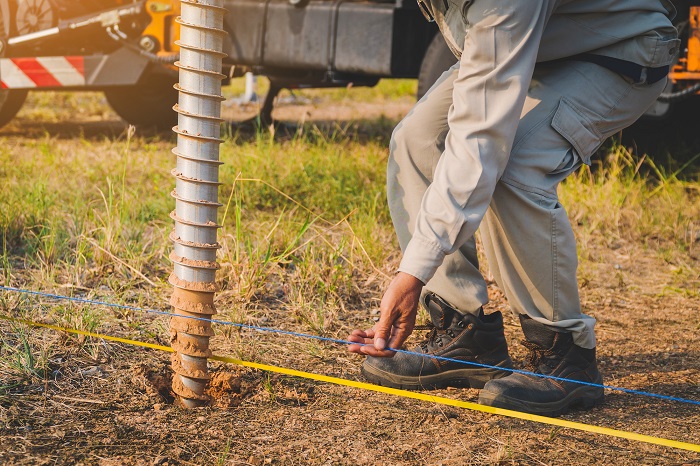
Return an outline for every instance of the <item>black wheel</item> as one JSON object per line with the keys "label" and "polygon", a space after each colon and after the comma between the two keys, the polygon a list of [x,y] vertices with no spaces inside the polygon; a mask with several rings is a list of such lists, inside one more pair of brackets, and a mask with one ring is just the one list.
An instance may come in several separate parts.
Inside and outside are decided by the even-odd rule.
{"label": "black wheel", "polygon": [[28,90],[17,89],[19,90],[4,90],[0,91],[0,127],[4,126],[12,120],[22,107],[28,95]]}
{"label": "black wheel", "polygon": [[442,35],[438,32],[432,40],[425,53],[419,73],[418,82],[417,95],[418,99],[422,98],[442,74],[445,71],[457,62],[457,59],[447,45]]}
{"label": "black wheel", "polygon": [[110,88],[103,91],[110,105],[121,118],[133,125],[145,127],[154,127],[160,130],[168,130],[177,124],[177,115],[173,109],[178,99],[178,93],[173,87],[178,81],[178,74],[168,69],[148,69],[136,85]]}

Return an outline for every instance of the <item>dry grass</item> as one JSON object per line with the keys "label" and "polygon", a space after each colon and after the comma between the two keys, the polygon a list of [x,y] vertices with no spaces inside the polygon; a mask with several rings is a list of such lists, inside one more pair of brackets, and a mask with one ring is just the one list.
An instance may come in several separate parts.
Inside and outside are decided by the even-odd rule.
{"label": "dry grass", "polygon": [[[82,338],[0,322],[0,462],[22,464],[367,464],[680,464],[700,461],[697,455],[384,396],[213,364],[215,374],[231,373],[235,384],[221,385],[217,408],[184,412],[169,404],[167,357],[90,338]],[[217,304],[223,319],[342,339],[351,328],[370,325],[370,315],[400,258],[384,199],[384,168],[390,120],[324,123],[334,115],[325,115],[288,135],[233,133],[222,149],[222,269]],[[168,310],[168,260],[172,179],[172,136],[132,134],[121,123],[97,120],[110,114],[95,96],[76,95],[53,98],[47,93],[4,132],[0,160],[0,284]],[[608,383],[700,400],[700,262],[699,245],[700,192],[697,171],[687,168],[680,175],[630,155],[623,147],[613,147],[600,165],[570,178],[560,191],[579,237],[583,307],[599,319],[600,358]],[[359,359],[335,345],[217,326],[216,353],[348,378],[359,378]],[[167,320],[155,316],[1,293],[0,312],[72,327],[168,344]],[[604,408],[569,415],[570,419],[700,443],[700,412],[694,407],[611,394]],[[516,361],[523,359],[515,319],[507,318],[507,336]],[[360,94],[370,105],[404,95],[404,89],[376,90],[390,97]],[[317,109],[344,102],[336,94],[317,94]],[[438,394],[474,401],[476,390],[444,390]],[[508,309],[500,291],[491,285],[492,309]],[[77,107],[89,109],[78,125],[71,121]]]}

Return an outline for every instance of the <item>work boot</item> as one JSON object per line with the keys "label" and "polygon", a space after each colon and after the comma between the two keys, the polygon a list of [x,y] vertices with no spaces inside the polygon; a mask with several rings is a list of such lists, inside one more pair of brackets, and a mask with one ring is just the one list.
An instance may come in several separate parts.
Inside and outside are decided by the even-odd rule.
{"label": "work boot", "polygon": [[[488,382],[480,393],[479,400],[480,404],[536,414],[556,417],[568,412],[570,408],[578,407],[589,409],[603,401],[604,393],[603,388],[589,385],[518,373],[512,373],[506,377]],[[586,349],[575,345],[571,333],[552,329],[522,314],[520,318],[526,340],[522,343],[531,351],[527,364],[527,370],[542,375],[602,385],[603,380],[596,363],[595,349]]]}
{"label": "work boot", "polygon": [[[411,351],[419,354],[396,353],[392,358],[367,357],[362,366],[362,373],[370,381],[380,385],[411,390],[443,388],[447,386],[481,388],[489,380],[507,375],[509,371],[482,366],[512,367],[504,334],[502,314],[498,312],[486,316],[480,308],[478,316],[460,313],[432,292],[425,295],[424,304],[430,315],[432,323],[431,329],[425,340]],[[465,363],[436,359],[435,356],[465,361]]]}

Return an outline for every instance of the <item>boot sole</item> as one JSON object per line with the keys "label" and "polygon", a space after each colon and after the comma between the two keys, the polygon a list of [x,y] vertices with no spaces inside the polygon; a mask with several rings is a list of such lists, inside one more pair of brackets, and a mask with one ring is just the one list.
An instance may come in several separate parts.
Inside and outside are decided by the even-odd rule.
{"label": "boot sole", "polygon": [[484,368],[474,368],[450,370],[437,374],[422,376],[403,376],[383,371],[372,366],[362,365],[361,372],[368,381],[377,385],[406,390],[431,390],[452,387],[481,389],[488,381],[506,376],[510,374],[508,369],[512,368],[512,362],[508,360],[496,365],[504,368],[503,370]]}
{"label": "boot sole", "polygon": [[487,391],[481,391],[479,397],[479,404],[533,414],[551,417],[558,417],[574,409],[588,410],[603,403],[604,399],[604,393],[603,389],[587,386],[581,386],[573,391],[563,399],[556,402],[546,403],[539,403],[526,401],[492,393]]}

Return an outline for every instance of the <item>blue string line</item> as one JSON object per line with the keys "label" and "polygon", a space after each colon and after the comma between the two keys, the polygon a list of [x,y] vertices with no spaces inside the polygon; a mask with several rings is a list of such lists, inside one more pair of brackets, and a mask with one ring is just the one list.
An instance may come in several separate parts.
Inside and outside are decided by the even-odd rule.
{"label": "blue string line", "polygon": [[[186,318],[257,331],[309,339],[331,343],[345,345],[372,346],[367,344],[351,342],[350,341],[312,335],[268,327],[262,327],[245,324],[206,318],[176,314],[169,312],[93,300],[88,299],[34,291],[2,286],[0,284],[0,290],[86,304],[97,305],[125,310],[142,312],[165,316]],[[437,360],[492,369],[565,382],[573,383],[636,395],[700,406],[700,401],[613,386],[569,379],[521,370],[488,365],[479,363],[397,349],[387,348],[391,351],[408,355],[431,358]]]}

